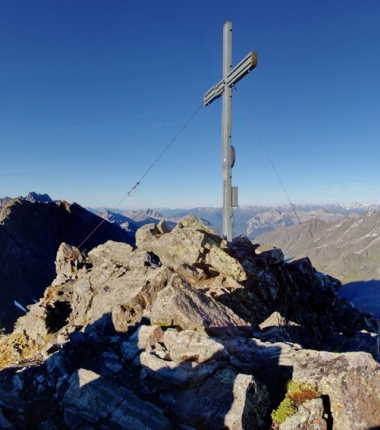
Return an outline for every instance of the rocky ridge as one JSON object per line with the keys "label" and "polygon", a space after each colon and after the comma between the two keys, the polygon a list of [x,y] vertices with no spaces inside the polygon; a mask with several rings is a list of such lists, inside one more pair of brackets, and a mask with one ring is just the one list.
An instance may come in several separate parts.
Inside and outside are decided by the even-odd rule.
{"label": "rocky ridge", "polygon": [[192,429],[340,429],[374,429],[380,425],[380,367],[378,363],[378,320],[370,313],[365,314],[337,296],[341,283],[335,279],[314,270],[308,257],[286,264],[281,249],[253,244],[244,236],[238,237],[229,245],[195,217],[189,216],[182,219],[170,233],[165,223],[145,225],[136,232],[136,250],[127,244],[109,241],[93,249],[85,256],[72,246],[62,242],[57,254],[56,263],[57,276],[40,301],[29,308],[29,312],[18,320],[14,332],[0,340],[1,373],[0,386],[0,423],[3,428],[18,429]]}
{"label": "rocky ridge", "polygon": [[84,247],[90,249],[110,239],[117,241],[123,241],[133,244],[134,238],[121,229],[106,222],[99,226],[103,220],[77,204],[70,204],[64,201],[48,202],[41,202],[35,199],[39,197],[49,200],[43,196],[30,193],[26,198],[9,199],[4,207],[0,211],[0,273],[1,277],[0,294],[0,328],[11,330],[16,319],[24,313],[20,308],[15,306],[15,301],[24,308],[42,296],[46,287],[50,285],[55,276],[54,260],[59,246],[62,241],[79,245],[96,227],[100,227],[95,232],[86,242]]}

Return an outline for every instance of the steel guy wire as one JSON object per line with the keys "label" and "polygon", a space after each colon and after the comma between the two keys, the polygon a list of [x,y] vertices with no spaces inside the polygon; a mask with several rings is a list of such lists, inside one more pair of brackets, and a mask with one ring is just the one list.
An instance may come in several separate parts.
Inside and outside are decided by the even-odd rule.
{"label": "steel guy wire", "polygon": [[[135,193],[137,188],[141,182],[164,154],[178,137],[202,107],[203,105],[203,100],[202,102],[185,123],[169,143],[163,150],[155,160],[149,167],[141,177],[129,191],[122,199],[112,210],[117,209],[123,202],[126,198],[131,196]],[[95,232],[107,219],[103,219],[94,229],[80,244],[77,248],[79,249]]]}
{"label": "steel guy wire", "polygon": [[241,95],[237,90],[235,85],[234,88],[236,91],[239,97],[244,109],[247,116],[250,121],[251,124],[266,155],[271,165],[284,192],[295,215],[298,221],[298,224],[301,224],[301,221],[295,208],[294,204],[292,203],[283,183],[277,171],[261,138],[256,128],[243,100],[242,99]]}

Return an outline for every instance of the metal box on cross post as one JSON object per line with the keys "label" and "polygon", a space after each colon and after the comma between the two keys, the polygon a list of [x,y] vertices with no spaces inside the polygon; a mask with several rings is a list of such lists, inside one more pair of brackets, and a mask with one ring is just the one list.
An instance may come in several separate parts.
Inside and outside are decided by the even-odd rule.
{"label": "metal box on cross post", "polygon": [[238,187],[236,186],[232,186],[231,189],[231,207],[238,207]]}

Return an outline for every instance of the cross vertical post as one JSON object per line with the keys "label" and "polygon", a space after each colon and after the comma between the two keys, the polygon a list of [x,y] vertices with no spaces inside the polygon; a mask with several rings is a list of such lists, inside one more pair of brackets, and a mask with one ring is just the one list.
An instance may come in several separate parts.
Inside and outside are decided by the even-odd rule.
{"label": "cross vertical post", "polygon": [[222,150],[223,172],[223,235],[228,241],[232,241],[232,178],[231,155],[232,118],[232,88],[227,85],[227,77],[232,68],[232,22],[228,21],[224,24],[223,33],[223,79],[224,83],[223,94],[222,123]]}
{"label": "cross vertical post", "polygon": [[232,187],[232,168],[234,163],[235,151],[231,145],[232,131],[232,86],[241,79],[257,65],[257,52],[251,52],[236,66],[232,70],[232,22],[228,21],[224,24],[223,31],[223,79],[216,85],[209,90],[204,96],[204,105],[208,105],[217,98],[223,95],[222,121],[222,149],[223,171],[223,236],[228,242],[232,242],[232,207],[237,206],[237,187]]}

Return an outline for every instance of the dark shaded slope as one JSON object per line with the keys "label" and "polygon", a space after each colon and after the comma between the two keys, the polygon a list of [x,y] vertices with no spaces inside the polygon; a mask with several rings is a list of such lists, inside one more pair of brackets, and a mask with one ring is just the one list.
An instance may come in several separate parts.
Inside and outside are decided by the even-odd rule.
{"label": "dark shaded slope", "polygon": [[[23,312],[14,305],[14,299],[24,307],[40,297],[55,277],[55,270],[54,261],[59,245],[64,242],[77,246],[98,226],[102,219],[78,205],[60,201],[52,203],[30,202],[26,200],[12,199],[0,212],[0,327],[4,327],[8,330],[12,329],[14,322]],[[109,240],[132,243],[133,239],[122,229],[107,222],[103,223],[86,242],[82,247],[89,250],[96,246]]]}

